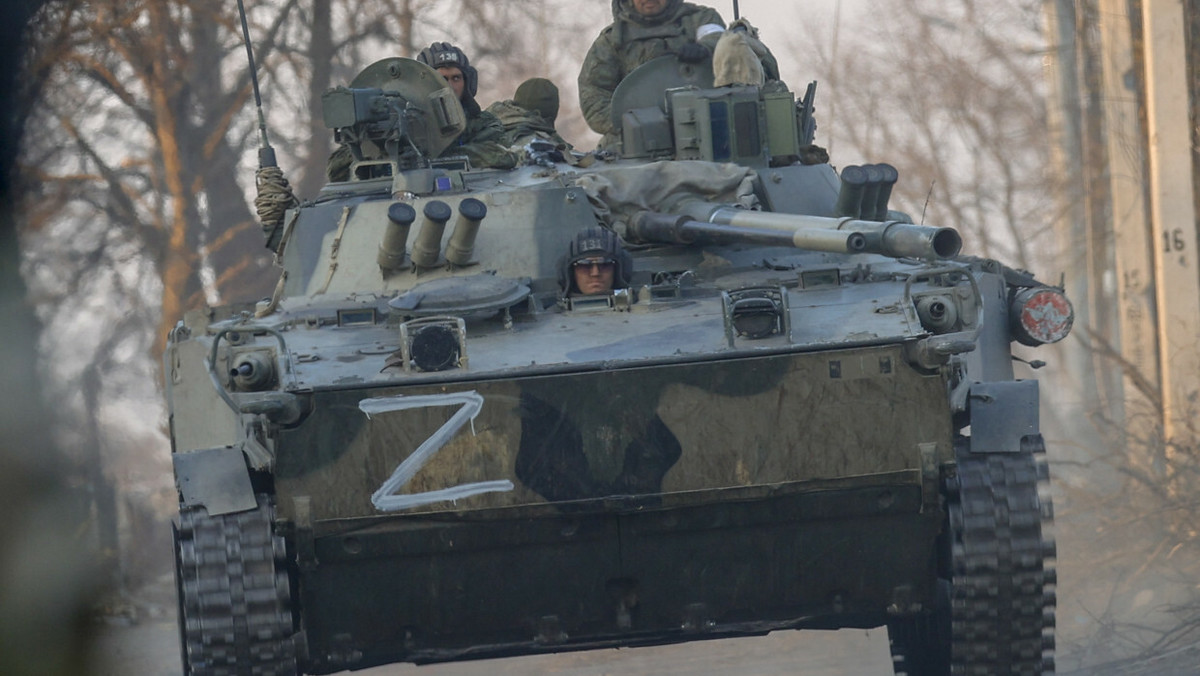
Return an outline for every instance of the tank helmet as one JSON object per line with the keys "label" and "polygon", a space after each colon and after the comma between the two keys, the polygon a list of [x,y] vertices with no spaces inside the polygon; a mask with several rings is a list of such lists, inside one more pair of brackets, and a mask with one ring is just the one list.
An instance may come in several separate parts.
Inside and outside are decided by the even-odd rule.
{"label": "tank helmet", "polygon": [[545,121],[554,124],[559,110],[559,90],[550,80],[543,78],[530,78],[522,83],[516,90],[514,97],[514,102],[527,110],[538,112]]}
{"label": "tank helmet", "polygon": [[613,261],[614,265],[613,284],[614,289],[628,288],[632,272],[632,257],[622,244],[617,234],[606,228],[594,226],[581,230],[569,244],[568,252],[561,260],[559,268],[559,279],[560,287],[564,295],[577,292],[572,271],[574,264],[582,259],[603,256]]}
{"label": "tank helmet", "polygon": [[446,67],[458,67],[464,76],[465,87],[464,94],[472,98],[476,95],[478,87],[478,72],[470,63],[468,58],[464,51],[448,42],[435,42],[419,53],[416,60],[435,69]]}

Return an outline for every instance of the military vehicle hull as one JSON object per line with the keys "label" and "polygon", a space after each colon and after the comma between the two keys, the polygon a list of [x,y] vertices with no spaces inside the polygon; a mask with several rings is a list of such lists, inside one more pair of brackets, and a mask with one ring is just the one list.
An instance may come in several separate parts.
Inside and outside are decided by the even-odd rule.
{"label": "military vehicle hull", "polygon": [[[275,430],[270,481],[259,475],[250,485],[271,487],[258,501],[271,509],[269,547],[275,573],[265,590],[289,589],[270,614],[304,673],[326,673],[399,661],[425,662],[693,640],[793,628],[873,627],[928,615],[955,576],[950,505],[958,503],[956,454],[965,455],[945,372],[915,367],[904,342],[876,333],[837,345],[814,344],[726,350],[719,358],[677,354],[689,341],[644,339],[631,360],[623,332],[648,336],[636,323],[681,313],[699,333],[716,299],[661,299],[651,312],[596,311],[553,317],[560,354],[535,337],[540,317],[516,321],[510,329],[480,332],[470,354],[482,354],[493,340],[513,359],[515,340],[533,352],[518,376],[507,367],[465,379],[461,370],[402,374],[411,384],[364,387],[347,373],[341,386],[307,387],[311,373],[326,360],[374,374],[396,348],[395,328],[359,327],[365,337],[332,348],[306,344],[303,328],[290,341],[295,395],[304,400],[302,421]],[[1004,596],[1030,605],[1040,623],[1052,569],[1046,564],[1035,446],[1010,455],[1034,470],[1021,546],[1036,553],[1031,569],[1037,584]],[[206,411],[221,409],[209,378],[177,376],[176,393],[193,404],[200,393],[212,400]],[[903,283],[876,282],[870,296],[903,295]],[[240,464],[250,455],[234,433],[226,450]],[[729,341],[722,325],[714,320],[708,329],[719,343]],[[210,471],[208,463],[180,473],[182,480]],[[792,335],[823,337],[815,322]],[[1000,566],[989,579],[1005,579],[1014,568]],[[224,600],[214,606],[217,616],[238,604]],[[213,491],[202,500],[225,511]],[[1041,625],[1029,639],[1041,647]],[[902,320],[892,330],[911,331]],[[194,518],[210,519],[202,506]]]}
{"label": "military vehicle hull", "polygon": [[[900,365],[898,349],[880,348],[552,375],[377,392],[370,401],[429,398],[426,407],[360,417],[340,441],[310,432],[331,426],[323,416],[363,407],[361,391],[314,396],[314,415],[280,441],[292,451],[277,467],[277,510],[292,519],[289,500],[309,500],[313,559],[300,562],[301,603],[319,620],[307,626],[310,652],[337,655],[349,648],[367,664],[403,659],[423,661],[594,646],[662,642],[792,626],[879,626],[889,605],[914,603],[932,589],[914,589],[912,580],[934,580],[930,551],[941,527],[936,473],[922,475],[922,446],[932,467],[938,445],[948,454],[950,419],[929,420],[925,410],[947,411],[944,384]],[[405,484],[408,498],[474,482],[509,480],[513,487],[475,498],[495,505],[465,509],[439,503],[381,517],[369,499],[410,453],[473,401],[481,402],[471,425],[460,427]],[[830,363],[869,363],[876,368],[844,378],[830,377]],[[864,406],[856,416],[832,409],[848,396],[889,406]],[[868,557],[873,563],[852,581],[843,578],[845,567]],[[842,424],[819,423],[841,412]],[[331,671],[355,665],[331,660]],[[365,599],[347,608],[346,597]]]}
{"label": "military vehicle hull", "polygon": [[[787,93],[738,88],[679,92],[672,105],[627,118],[627,159],[583,167],[542,163],[506,172],[366,155],[338,182],[267,230],[283,272],[275,297],[256,306],[192,312],[171,334],[165,358],[175,469],[181,504],[176,551],[185,674],[328,673],[399,661],[428,662],[694,640],[794,628],[889,627],[897,674],[1029,674],[1053,671],[1054,554],[1036,381],[1015,378],[1011,345],[1059,341],[1070,328],[1071,310],[1062,292],[995,261],[958,256],[961,240],[953,229],[914,225],[886,207],[895,169],[842,170],[790,161],[811,122],[811,96],[798,108]],[[416,115],[423,90],[390,90],[388,77],[429,74],[401,59],[368,68],[370,89],[340,91],[336,119],[353,127],[343,138],[416,152],[385,134],[445,128],[384,115]],[[621,235],[631,250],[611,252],[619,287],[590,297],[571,292],[568,252],[581,228],[598,224]],[[685,160],[657,156],[672,143],[687,143]],[[715,160],[736,150],[740,164]]]}

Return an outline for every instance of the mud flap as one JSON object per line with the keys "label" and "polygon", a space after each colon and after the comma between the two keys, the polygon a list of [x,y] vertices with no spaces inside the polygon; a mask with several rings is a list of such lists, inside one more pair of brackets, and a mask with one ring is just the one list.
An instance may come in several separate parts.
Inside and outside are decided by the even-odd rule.
{"label": "mud flap", "polygon": [[257,504],[241,446],[227,446],[172,455],[177,483],[183,507],[204,506],[211,517],[255,509]]}
{"label": "mud flap", "polygon": [[1039,434],[1039,390],[1037,380],[972,383],[968,397],[970,414],[970,453],[1019,453],[1022,449],[1022,438]]}

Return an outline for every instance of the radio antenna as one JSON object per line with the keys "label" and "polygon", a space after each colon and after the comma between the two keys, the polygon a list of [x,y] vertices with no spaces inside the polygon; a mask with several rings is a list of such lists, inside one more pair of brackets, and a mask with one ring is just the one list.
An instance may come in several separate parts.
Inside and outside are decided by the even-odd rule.
{"label": "radio antenna", "polygon": [[277,250],[282,240],[283,219],[287,210],[296,207],[299,203],[282,171],[277,165],[276,155],[268,140],[266,120],[264,115],[244,4],[243,0],[237,1],[249,65],[250,75],[257,111],[260,132],[259,165],[255,178],[257,191],[255,207],[266,238],[268,247]]}
{"label": "radio antenna", "polygon": [[[733,11],[734,21],[740,20],[739,11],[739,7],[738,0],[733,0]],[[238,1],[241,2],[241,0]]]}
{"label": "radio antenna", "polygon": [[259,162],[259,167],[276,167],[275,153],[268,140],[266,121],[262,106],[256,67],[249,32],[244,4],[243,0],[237,0],[242,29],[249,65],[250,76],[256,105],[259,124],[260,137]]}

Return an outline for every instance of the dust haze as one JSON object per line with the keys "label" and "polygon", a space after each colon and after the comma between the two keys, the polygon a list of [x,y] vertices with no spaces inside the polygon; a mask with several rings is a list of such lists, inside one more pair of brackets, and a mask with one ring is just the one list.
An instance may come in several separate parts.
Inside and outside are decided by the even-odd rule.
{"label": "dust haze", "polygon": [[[4,223],[5,395],[4,503],[7,514],[25,515],[1,529],[0,672],[7,674],[86,673],[79,665],[91,637],[100,641],[88,672],[179,674],[170,526],[176,503],[154,345],[159,338],[162,284],[137,233],[125,235],[105,219],[119,217],[106,190],[70,197],[71,209],[54,210],[43,203],[65,196],[67,176],[100,172],[65,130],[46,123],[28,138],[21,173],[29,177],[45,158],[43,183],[23,182],[22,212],[4,208],[22,234],[20,261]],[[740,0],[740,12],[759,27],[793,90],[818,79],[817,142],[831,149],[835,166],[885,160],[901,169],[901,207],[942,225],[977,224],[967,234],[970,253],[1015,259],[1043,277],[1072,276],[1082,263],[1059,243],[1051,227],[1059,184],[1049,175],[1048,90],[1041,82],[1047,47],[1042,2],[913,2]],[[1051,460],[1058,560],[1057,661],[1060,674],[1191,674],[1200,662],[1200,525],[1194,503],[1200,472],[1196,447],[1164,447],[1146,422],[1153,412],[1097,403],[1081,370],[1114,368],[1102,343],[1078,326],[1068,345],[1028,354],[1051,364],[1038,372],[1018,364],[1019,377],[1041,379],[1043,427]],[[525,673],[741,673],[890,674],[886,635],[879,630],[826,635],[810,632],[652,649],[621,650],[420,669],[422,674]],[[480,100],[506,98],[534,63],[545,64],[563,90],[564,137],[594,141],[573,104],[575,70],[593,36],[607,22],[608,3],[546,2],[538,4],[552,26],[586,36],[550,42],[512,57],[474,45],[493,59]],[[298,164],[306,160],[304,124],[285,125],[303,109],[303,100],[268,91],[270,123],[279,129],[281,156]],[[75,119],[99,130],[91,147],[110,170],[131,171],[155,151],[120,155],[120,124],[97,113]],[[989,118],[989,129],[953,127],[978,111],[952,108],[986,99],[985,88],[1012,111]],[[434,13],[415,30],[421,41],[455,38],[453,24]],[[338,66],[342,75],[374,56],[378,37],[364,29],[364,42]],[[211,263],[197,273],[200,296],[221,298],[220,273]],[[129,208],[146,219],[166,208],[151,195]],[[245,137],[253,126],[249,106],[231,129]],[[252,138],[238,146],[241,171],[253,161]],[[418,674],[413,667],[392,667],[360,673]],[[40,112],[62,112],[70,102],[47,100]],[[68,650],[37,649],[39,633]],[[203,247],[215,247],[220,232],[195,238]],[[46,149],[58,143],[77,149],[66,157]],[[31,616],[13,610],[32,607],[61,611]],[[279,64],[266,85],[289,81]],[[982,51],[998,40],[1009,47],[1001,55]],[[61,634],[79,626],[85,641]],[[708,2],[731,19],[730,5]],[[978,90],[949,90],[963,81]],[[38,407],[37,389],[51,402]],[[146,191],[163,188],[149,178]]]}

